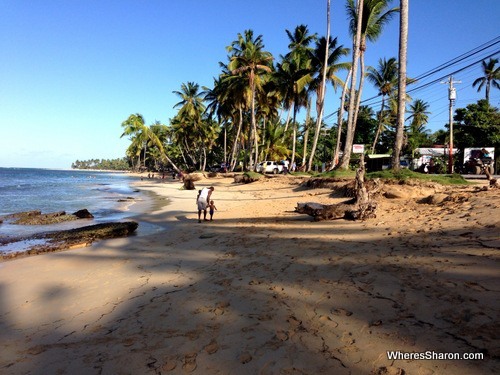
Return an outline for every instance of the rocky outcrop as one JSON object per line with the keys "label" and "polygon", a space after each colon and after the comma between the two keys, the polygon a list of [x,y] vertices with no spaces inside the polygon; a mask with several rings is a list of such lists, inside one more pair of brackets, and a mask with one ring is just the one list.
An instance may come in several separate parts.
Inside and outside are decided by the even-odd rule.
{"label": "rocky outcrop", "polygon": [[133,234],[138,227],[138,223],[133,221],[125,222],[107,222],[73,229],[56,231],[41,233],[27,237],[20,237],[4,239],[0,242],[4,245],[15,242],[38,240],[42,240],[42,244],[38,244],[18,252],[12,252],[1,255],[2,259],[9,259],[27,255],[34,255],[49,252],[59,251],[74,248],[88,246],[98,240],[128,236],[128,235]]}
{"label": "rocky outcrop", "polygon": [[0,219],[12,224],[23,225],[43,225],[54,224],[86,218],[93,218],[93,215],[86,209],[82,209],[72,214],[68,214],[64,211],[42,214],[40,210],[35,210],[23,212],[16,213],[0,217]]}

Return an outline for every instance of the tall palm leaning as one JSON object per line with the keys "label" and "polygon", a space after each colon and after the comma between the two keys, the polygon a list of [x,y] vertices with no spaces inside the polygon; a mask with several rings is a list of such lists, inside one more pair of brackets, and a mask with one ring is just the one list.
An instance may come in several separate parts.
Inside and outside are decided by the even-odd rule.
{"label": "tall palm leaning", "polygon": [[[349,116],[346,134],[346,141],[344,147],[344,153],[339,167],[346,170],[349,164],[356,123],[357,117],[357,112],[359,108],[361,99],[365,73],[364,62],[364,58],[367,47],[367,40],[374,42],[381,36],[384,27],[393,17],[399,10],[399,8],[393,8],[389,9],[389,5],[392,0],[357,0],[362,2],[361,19],[358,21],[358,10],[354,0],[347,0],[346,10],[350,19],[350,23],[349,27],[352,35],[360,34],[359,46],[360,80],[356,98],[351,97],[351,103],[355,101],[354,105],[349,104]],[[353,83],[355,80],[355,72],[353,72],[352,77]],[[353,60],[353,69],[356,69],[357,65]],[[351,96],[355,91],[351,88]],[[360,30],[357,29],[360,24]]]}
{"label": "tall palm leaning", "polygon": [[128,136],[131,141],[131,143],[127,150],[127,154],[132,158],[137,157],[137,164],[136,168],[139,170],[141,167],[141,153],[143,153],[143,165],[145,166],[146,153],[147,133],[147,127],[145,123],[144,119],[142,115],[138,113],[134,114],[131,114],[127,119],[123,121],[121,125],[123,129],[123,132],[120,138]]}
{"label": "tall palm leaning", "polygon": [[378,68],[368,67],[368,71],[366,76],[367,80],[374,84],[382,98],[381,104],[381,108],[378,115],[378,126],[372,146],[371,153],[374,154],[376,145],[382,128],[382,123],[385,107],[385,101],[386,97],[391,95],[397,86],[398,74],[398,65],[395,57],[388,60],[384,59],[379,59]]}
{"label": "tall palm leaning", "polygon": [[178,168],[168,156],[166,153],[163,143],[152,129],[145,125],[144,117],[141,114],[137,113],[129,116],[126,120],[121,123],[124,130],[122,137],[127,135],[131,137],[132,142],[127,151],[129,154],[131,150],[137,150],[134,156],[139,156],[139,166],[140,164],[140,152],[143,146],[144,148],[144,163],[145,161],[146,146],[149,142],[153,146],[157,148],[163,161],[168,162],[175,170],[179,172]]}
{"label": "tall palm leaning", "polygon": [[500,89],[500,85],[498,81],[500,81],[500,67],[495,67],[499,60],[491,58],[488,62],[482,61],[482,66],[484,75],[478,78],[473,82],[472,86],[474,87],[478,85],[478,93],[485,86],[485,99],[489,104],[490,90],[491,85],[495,88]]}
{"label": "tall palm leaning", "polygon": [[[272,72],[272,54],[264,50],[262,35],[260,35],[255,38],[252,30],[245,30],[244,35],[238,34],[238,40],[233,41],[231,45],[227,47],[228,52],[232,53],[228,66],[228,68],[233,75],[241,75],[246,77],[251,91],[251,133],[250,138],[254,145],[255,150],[255,163],[253,167],[255,169],[258,159],[258,145],[255,106],[256,90],[261,87],[261,75]],[[253,164],[253,156],[250,152],[250,164]]]}

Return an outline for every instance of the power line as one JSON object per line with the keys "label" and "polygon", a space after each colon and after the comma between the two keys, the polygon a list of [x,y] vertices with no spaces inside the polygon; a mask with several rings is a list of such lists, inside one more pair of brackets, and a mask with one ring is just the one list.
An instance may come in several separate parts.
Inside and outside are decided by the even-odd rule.
{"label": "power line", "polygon": [[417,80],[421,80],[427,77],[464,60],[493,46],[500,43],[500,35],[490,41],[483,44],[461,55],[450,60],[427,72],[423,73],[415,78]]}
{"label": "power line", "polygon": [[[443,70],[466,60],[500,43],[500,35],[450,60],[441,64],[435,68],[421,74],[414,79],[418,80],[422,80]],[[471,63],[466,66],[444,75],[427,83],[421,85],[407,90],[407,93],[419,91],[436,83],[451,75],[461,72],[479,63],[500,53],[499,49],[494,52]],[[374,106],[381,102],[378,95],[361,101],[361,103],[370,106]],[[324,116],[324,121],[328,120],[334,115],[338,114],[338,110]],[[368,103],[373,100],[377,98],[377,101],[373,103]]]}
{"label": "power line", "polygon": [[418,90],[426,87],[442,80],[450,75],[453,75],[469,68],[481,62],[485,59],[490,58],[500,53],[500,50],[497,50],[497,51],[466,66],[452,72],[448,73],[445,75],[439,78],[415,88],[407,90],[407,93],[416,91]]}

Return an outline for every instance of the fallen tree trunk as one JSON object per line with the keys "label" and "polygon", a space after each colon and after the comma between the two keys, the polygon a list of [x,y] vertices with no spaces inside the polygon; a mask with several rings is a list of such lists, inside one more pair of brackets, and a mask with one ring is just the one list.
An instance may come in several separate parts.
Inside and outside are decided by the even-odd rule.
{"label": "fallen tree trunk", "polygon": [[[339,204],[327,205],[312,202],[304,203],[297,203],[296,212],[306,214],[312,216],[315,221],[336,219],[361,220],[377,217],[375,213],[377,205],[375,201],[370,198],[370,194],[366,188],[364,178],[365,171],[363,154],[360,160],[360,166],[356,172],[355,187],[355,198]],[[374,191],[379,190],[378,182],[374,186]]]}

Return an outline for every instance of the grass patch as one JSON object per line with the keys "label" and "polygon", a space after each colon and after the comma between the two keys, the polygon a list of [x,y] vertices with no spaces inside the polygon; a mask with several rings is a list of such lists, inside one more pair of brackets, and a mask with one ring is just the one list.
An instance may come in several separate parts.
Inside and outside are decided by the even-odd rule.
{"label": "grass patch", "polygon": [[313,177],[328,178],[337,178],[344,179],[355,178],[356,174],[356,172],[352,170],[331,170],[333,171],[328,171],[321,173],[313,174]]}
{"label": "grass patch", "polygon": [[408,169],[402,169],[396,172],[391,170],[387,170],[367,173],[366,177],[370,179],[378,178],[385,179],[393,179],[397,180],[402,181],[410,179],[437,183],[444,185],[465,185],[470,183],[459,174],[445,175],[424,174],[412,171]]}

